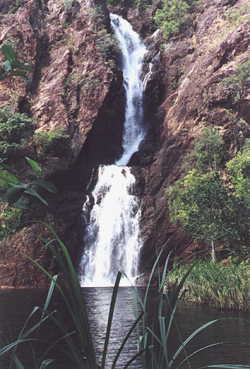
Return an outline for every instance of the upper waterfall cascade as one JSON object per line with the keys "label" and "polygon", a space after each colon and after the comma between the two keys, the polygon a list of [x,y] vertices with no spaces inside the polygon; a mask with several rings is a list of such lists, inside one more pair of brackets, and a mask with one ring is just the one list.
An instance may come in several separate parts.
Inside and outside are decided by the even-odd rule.
{"label": "upper waterfall cascade", "polygon": [[128,278],[122,278],[121,285],[131,285],[138,274],[138,266],[139,254],[142,243],[140,237],[139,221],[140,217],[140,210],[138,200],[133,193],[135,179],[130,169],[127,165],[132,155],[137,151],[145,135],[143,111],[143,85],[141,77],[144,56],[147,50],[137,34],[126,20],[116,14],[110,14],[112,28],[120,46],[122,57],[123,84],[126,94],[126,105],[122,148],[124,153],[113,165],[99,166],[98,180],[90,199],[86,201],[83,207],[83,213],[87,213],[92,200],[93,204],[86,231],[85,242],[85,249],[80,266],[81,285],[86,286],[108,286],[113,285],[118,271],[123,272]]}

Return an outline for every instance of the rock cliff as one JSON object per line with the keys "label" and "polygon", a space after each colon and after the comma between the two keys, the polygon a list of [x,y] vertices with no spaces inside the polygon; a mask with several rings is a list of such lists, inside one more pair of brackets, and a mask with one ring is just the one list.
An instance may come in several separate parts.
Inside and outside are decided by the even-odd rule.
{"label": "rock cliff", "polygon": [[[110,33],[110,22],[105,2],[96,0],[70,1],[48,1],[24,0],[19,2],[11,1],[0,2],[0,44],[10,44],[20,59],[30,64],[32,68],[27,80],[20,77],[10,77],[0,81],[0,108],[7,105],[14,111],[25,113],[32,118],[35,126],[35,132],[23,149],[23,155],[8,163],[18,175],[24,178],[28,175],[25,170],[24,155],[30,156],[38,161],[44,169],[44,175],[57,185],[58,193],[50,202],[49,218],[61,236],[73,246],[71,250],[76,250],[81,236],[76,235],[80,219],[80,213],[84,195],[84,187],[88,182],[93,168],[101,161],[108,162],[116,156],[120,149],[121,135],[121,125],[123,113],[123,100],[122,79],[117,63],[119,57],[116,45]],[[37,271],[26,272],[27,257],[20,255],[20,250],[34,258],[46,254],[41,239],[48,232],[40,226],[29,226],[35,221],[46,220],[48,210],[40,206],[25,214],[23,224],[27,226],[15,235],[2,241],[0,272],[2,285],[30,285],[43,278],[37,278]],[[110,108],[111,102],[119,107],[114,111]],[[54,145],[50,145],[56,135],[58,138]],[[113,125],[115,121],[116,129],[114,134]],[[85,157],[80,161],[76,160],[81,156]],[[101,147],[107,148],[106,153]]]}
{"label": "rock cliff", "polygon": [[[244,93],[235,98],[236,90],[222,82],[225,78],[234,74],[239,66],[250,59],[250,6],[248,1],[240,0],[235,2],[216,0],[210,1],[200,1],[198,6],[194,10],[192,23],[177,36],[170,39],[168,43],[163,43],[156,37],[149,41],[152,59],[159,51],[159,42],[161,43],[160,64],[161,68],[153,74],[146,93],[149,104],[153,91],[163,84],[164,92],[160,94],[160,105],[155,115],[151,117],[151,123],[155,131],[152,135],[151,146],[154,141],[156,151],[152,154],[145,149],[138,158],[138,163],[142,165],[141,176],[145,178],[142,193],[143,212],[142,227],[142,233],[144,237],[143,262],[149,262],[154,256],[153,248],[165,246],[167,250],[174,249],[180,254],[185,249],[194,247],[188,236],[175,226],[169,222],[166,201],[166,188],[182,175],[185,171],[184,166],[187,155],[193,148],[193,139],[198,136],[205,126],[219,127],[227,147],[229,156],[233,156],[237,150],[241,138],[250,138],[250,87],[248,82]],[[162,123],[159,131],[159,116]],[[152,162],[145,166],[145,160]]]}

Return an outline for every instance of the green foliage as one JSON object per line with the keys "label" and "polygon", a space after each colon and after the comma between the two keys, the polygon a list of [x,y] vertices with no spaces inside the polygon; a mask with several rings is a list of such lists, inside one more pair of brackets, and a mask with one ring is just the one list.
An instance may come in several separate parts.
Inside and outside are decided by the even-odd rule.
{"label": "green foliage", "polygon": [[25,209],[29,208],[31,200],[37,200],[43,204],[47,206],[48,204],[46,200],[39,193],[41,190],[52,193],[56,192],[55,186],[51,183],[41,178],[39,178],[42,173],[42,169],[37,162],[27,157],[26,159],[32,170],[34,174],[34,179],[27,183],[25,183],[20,180],[7,169],[1,168],[0,177],[0,200],[7,202],[11,206],[21,209]]}
{"label": "green foliage", "polygon": [[0,65],[0,80],[6,78],[10,76],[18,76],[27,79],[27,74],[32,70],[30,65],[27,63],[18,60],[17,54],[11,44],[3,44],[0,50],[4,58],[2,65]]}
{"label": "green foliage", "polygon": [[[238,26],[244,22],[250,20],[250,16],[249,13],[250,7],[249,3],[242,4],[237,7],[232,9],[229,9],[226,13],[226,17],[228,21],[232,24],[237,27]],[[229,5],[234,5],[234,2],[235,4],[237,0],[229,0]]]}
{"label": "green foliage", "polygon": [[200,137],[196,140],[193,151],[191,154],[196,169],[189,171],[187,175],[175,183],[167,192],[170,215],[170,219],[175,223],[181,224],[184,229],[192,235],[193,239],[201,240],[209,242],[212,247],[212,258],[215,258],[214,244],[220,241],[237,249],[240,245],[245,245],[249,244],[250,230],[250,185],[249,177],[250,167],[250,150],[247,144],[243,148],[235,157],[226,164],[227,173],[223,167],[225,159],[225,153],[223,141],[217,130],[213,128],[205,128]]}
{"label": "green foliage", "polygon": [[12,111],[8,108],[0,108],[0,162],[7,161],[18,154],[25,140],[32,135],[34,128],[33,124],[31,119],[24,114],[10,112]]}
{"label": "green foliage", "polygon": [[155,15],[154,20],[157,26],[159,26],[163,33],[163,35],[167,40],[171,36],[177,34],[180,30],[181,26],[187,21],[188,17],[188,12],[192,6],[196,2],[185,0],[163,0],[163,4],[162,8],[157,10]]}
{"label": "green foliage", "polygon": [[[233,264],[230,258],[224,262],[226,263],[214,263],[207,261],[200,261],[196,262],[192,271],[188,276],[185,285],[185,292],[182,297],[186,301],[211,305],[222,309],[245,310],[249,310],[248,295],[250,292],[250,274],[249,276],[250,261],[237,264]],[[189,265],[174,265],[174,266],[169,275],[169,284],[175,283],[180,280],[185,275],[189,268]]]}
{"label": "green foliage", "polygon": [[231,160],[227,164],[228,171],[231,176],[231,181],[234,187],[234,192],[235,196],[243,201],[244,205],[250,209],[250,147],[246,147],[241,151]]}
{"label": "green foliage", "polygon": [[208,170],[217,170],[222,164],[225,158],[225,151],[223,139],[219,133],[218,129],[214,128],[206,127],[208,128],[204,128],[200,136],[196,139],[192,155],[194,159],[196,164],[196,168],[200,170],[205,172]]}
{"label": "green foliage", "polygon": [[238,65],[235,72],[232,76],[226,77],[223,81],[224,84],[233,90],[234,97],[233,95],[233,97],[235,102],[236,102],[243,98],[246,93],[249,86],[250,80],[250,60],[247,60],[247,61]]}
{"label": "green foliage", "polygon": [[69,137],[63,130],[59,129],[53,129],[55,130],[47,131],[42,131],[35,134],[34,137],[36,144],[40,147],[42,152],[45,154],[52,154],[56,156],[58,156],[62,155],[66,153],[69,147]]}
{"label": "green foliage", "polygon": [[167,192],[171,221],[178,222],[183,226],[185,230],[191,233],[194,239],[212,242],[237,238],[237,231],[230,225],[231,204],[231,200],[217,172],[211,172],[204,174],[199,173],[196,169],[192,169],[182,180],[177,181]]}
{"label": "green foliage", "polygon": [[0,213],[0,240],[16,232],[20,226],[21,224],[22,210],[9,206],[4,206]]}

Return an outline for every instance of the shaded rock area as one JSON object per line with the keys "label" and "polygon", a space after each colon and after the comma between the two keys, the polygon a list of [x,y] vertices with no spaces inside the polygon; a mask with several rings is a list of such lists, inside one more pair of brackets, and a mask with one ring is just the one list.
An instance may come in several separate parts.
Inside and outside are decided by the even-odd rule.
{"label": "shaded rock area", "polygon": [[[19,59],[29,63],[32,67],[27,80],[17,77],[0,81],[0,107],[8,105],[14,111],[26,112],[35,122],[35,132],[25,149],[25,154],[37,160],[44,169],[46,178],[52,181],[57,187],[58,191],[55,197],[44,195],[49,203],[49,209],[39,204],[24,212],[23,219],[24,229],[2,241],[0,275],[0,284],[15,285],[34,285],[43,283],[44,277],[40,276],[36,267],[30,265],[25,253],[52,269],[48,255],[44,250],[45,231],[31,224],[38,221],[48,222],[57,232],[69,248],[73,257],[77,255],[82,243],[81,222],[81,209],[84,198],[84,190],[88,183],[92,174],[92,169],[100,163],[108,162],[119,154],[122,134],[123,98],[122,79],[118,64],[119,52],[111,34],[109,16],[105,2],[98,0],[49,1],[23,0],[18,3],[13,0],[0,2],[0,44],[9,43],[15,49]],[[65,139],[50,148],[44,144],[44,132],[55,132],[64,135]],[[22,156],[12,165],[21,178],[26,179],[25,161]],[[101,151],[102,146],[110,149],[105,154]],[[111,102],[118,108],[111,109]],[[25,269],[30,271],[25,277]],[[116,130],[112,129],[116,123]]]}
{"label": "shaded rock area", "polygon": [[[150,261],[155,257],[155,250],[164,246],[166,251],[173,250],[178,254],[191,250],[196,247],[206,247],[190,241],[189,237],[169,221],[167,207],[166,188],[185,173],[185,162],[186,154],[192,150],[193,139],[198,136],[205,126],[214,126],[219,127],[231,157],[239,148],[239,142],[250,137],[250,122],[249,118],[250,106],[250,85],[246,86],[243,94],[235,99],[235,91],[223,82],[224,78],[233,75],[241,64],[250,59],[250,3],[246,0],[233,2],[216,0],[200,1],[193,13],[193,23],[179,35],[170,39],[168,43],[162,42],[160,57],[161,72],[158,78],[158,85],[164,85],[161,105],[155,115],[150,120],[158,134],[147,138],[151,146],[155,146],[155,154],[147,154],[147,147],[138,154],[137,163],[141,163],[141,170],[135,170],[141,185],[140,192],[142,196],[142,236],[144,240],[144,247],[142,253],[142,269],[150,265]],[[150,47],[152,53],[159,53],[159,41],[157,37]],[[151,96],[152,87],[149,82],[146,89],[146,99]],[[152,83],[157,86],[157,75],[156,80]],[[149,165],[143,165],[147,160]]]}

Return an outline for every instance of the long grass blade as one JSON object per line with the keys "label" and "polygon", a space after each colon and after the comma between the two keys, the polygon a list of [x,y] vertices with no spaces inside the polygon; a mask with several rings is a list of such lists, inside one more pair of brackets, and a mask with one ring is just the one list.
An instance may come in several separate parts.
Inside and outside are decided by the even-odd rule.
{"label": "long grass blade", "polygon": [[14,361],[16,365],[16,368],[19,369],[25,369],[24,365],[22,363],[17,356],[18,355],[14,355]]}
{"label": "long grass blade", "polygon": [[34,341],[36,340],[29,338],[31,339],[19,339],[7,345],[0,349],[0,357],[7,353],[13,349],[14,349],[20,344],[28,342]]}
{"label": "long grass blade", "polygon": [[117,298],[118,291],[119,287],[120,280],[122,275],[121,272],[118,272],[113,290],[110,306],[107,328],[106,333],[104,347],[102,358],[101,367],[101,369],[104,369],[106,360],[107,352],[109,341],[111,329],[113,317],[115,305]]}
{"label": "long grass blade", "polygon": [[147,350],[145,349],[144,349],[140,351],[136,354],[127,362],[123,368],[123,369],[127,369],[132,362],[133,362],[139,357]]}
{"label": "long grass blade", "polygon": [[54,362],[54,360],[52,359],[47,359],[43,361],[42,362],[39,369],[44,369],[48,367],[48,366]]}
{"label": "long grass blade", "polygon": [[55,289],[58,277],[58,275],[54,275],[52,278],[51,282],[47,295],[45,303],[44,302],[42,317],[43,317],[45,313],[48,309],[50,303],[54,292],[54,288]]}
{"label": "long grass blade", "polygon": [[148,298],[149,288],[150,290],[152,280],[157,266],[159,262],[161,256],[163,252],[163,249],[161,249],[155,262],[152,268],[147,285],[145,293],[143,306],[143,310],[145,310]]}
{"label": "long grass blade", "polygon": [[116,355],[112,365],[111,369],[114,369],[117,361],[118,361],[120,355],[125,345],[131,334],[132,334],[138,323],[141,319],[144,313],[145,312],[142,312],[133,324],[125,337]]}
{"label": "long grass blade", "polygon": [[216,342],[218,343],[211,344],[203,347],[199,349],[198,349],[189,355],[184,359],[181,362],[176,368],[177,369],[181,368],[181,367],[185,362],[189,360],[193,357],[199,353],[208,349],[211,348],[221,345],[225,344],[223,343],[225,342]]}
{"label": "long grass blade", "polygon": [[170,362],[170,366],[172,366],[172,365],[175,360],[190,341],[202,331],[212,325],[218,322],[221,319],[217,319],[208,322],[204,324],[193,332],[179,347],[176,352],[173,356],[172,360]]}
{"label": "long grass blade", "polygon": [[230,364],[214,364],[213,365],[209,365],[199,368],[200,369],[209,368],[213,368],[230,369],[250,369],[250,363],[249,365],[233,364],[234,365]]}

